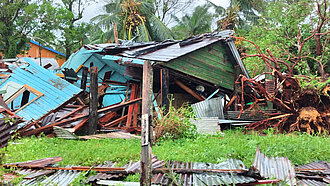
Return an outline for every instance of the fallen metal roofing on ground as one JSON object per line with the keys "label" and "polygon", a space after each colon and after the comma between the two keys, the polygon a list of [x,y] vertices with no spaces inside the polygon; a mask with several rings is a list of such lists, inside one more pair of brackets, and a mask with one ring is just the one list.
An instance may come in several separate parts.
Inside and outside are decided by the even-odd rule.
{"label": "fallen metal roofing on ground", "polygon": [[[152,162],[152,168],[153,172],[152,181],[152,185],[168,185],[174,183],[180,185],[229,185],[246,184],[251,185],[277,183],[281,180],[285,180],[288,185],[318,185],[322,186],[330,183],[329,176],[329,162],[321,161],[299,166],[295,169],[287,159],[283,158],[269,158],[260,152],[258,147],[254,165],[248,170],[241,160],[231,159],[217,164],[196,162],[184,162],[172,161],[164,162],[153,155]],[[55,167],[54,163],[61,161],[62,157],[54,157],[37,160],[7,164],[4,167],[13,167],[20,168],[15,172],[25,176],[20,185],[35,185],[39,184],[54,185],[68,185],[83,171],[93,170],[98,174],[88,176],[86,183],[109,184],[136,184],[138,183],[121,182],[113,180],[123,180],[127,175],[132,174],[139,173],[141,169],[141,162],[131,162],[121,167],[117,167],[115,162],[108,161],[104,163],[89,167],[77,166]],[[273,180],[263,180],[272,177],[280,178]],[[296,183],[294,175],[300,180]],[[263,179],[256,175],[259,174]],[[298,172],[296,176],[295,170]],[[252,173],[249,171],[257,171]]]}
{"label": "fallen metal roofing on ground", "polygon": [[286,181],[286,184],[292,185],[296,185],[295,172],[294,166],[292,165],[290,160],[288,158],[282,157],[267,157],[265,154],[261,153],[259,146],[258,145],[257,149],[254,162],[253,167],[257,169],[261,176],[267,178],[277,178],[281,180]]}

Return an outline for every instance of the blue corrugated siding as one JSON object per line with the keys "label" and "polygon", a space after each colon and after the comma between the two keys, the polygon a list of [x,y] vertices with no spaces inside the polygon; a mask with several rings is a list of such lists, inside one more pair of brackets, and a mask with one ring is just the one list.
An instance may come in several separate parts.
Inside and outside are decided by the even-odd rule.
{"label": "blue corrugated siding", "polygon": [[29,65],[23,69],[19,67],[13,66],[10,67],[13,71],[8,79],[2,84],[1,84],[0,88],[6,85],[8,82],[13,81],[22,85],[26,84],[35,89],[43,94],[42,96],[18,112],[16,113],[23,118],[28,121],[32,119],[36,120],[40,118],[52,110],[56,109],[71,98],[76,94],[77,94],[82,90],[64,80],[60,78],[53,73],[41,67],[28,58],[24,58],[25,61],[29,63]]}

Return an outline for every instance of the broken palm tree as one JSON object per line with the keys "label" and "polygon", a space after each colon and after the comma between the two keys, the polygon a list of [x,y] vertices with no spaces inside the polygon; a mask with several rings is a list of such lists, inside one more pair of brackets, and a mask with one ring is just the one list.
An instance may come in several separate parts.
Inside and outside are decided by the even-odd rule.
{"label": "broken palm tree", "polygon": [[[261,49],[253,42],[241,37],[236,37],[236,39],[249,42],[256,48],[258,53],[253,55],[242,54],[243,58],[250,57],[257,57],[262,59],[266,67],[269,71],[262,74],[270,77],[263,82],[258,80],[260,78],[249,79],[242,75],[237,79],[236,84],[239,88],[239,96],[236,98],[241,107],[239,116],[243,113],[252,110],[263,111],[258,104],[267,102],[275,107],[280,113],[274,114],[269,118],[255,122],[247,126],[247,129],[261,130],[273,127],[280,132],[290,132],[297,131],[310,133],[329,133],[330,129],[330,79],[327,75],[324,70],[325,65],[328,61],[326,57],[327,52],[326,43],[327,45],[329,31],[324,33],[320,33],[321,28],[325,20],[326,14],[325,10],[321,10],[319,3],[317,12],[319,16],[319,21],[316,28],[312,30],[310,35],[302,40],[302,35],[300,31],[298,32],[297,39],[298,50],[296,55],[291,53],[289,57],[285,56],[287,55],[276,57],[268,48],[264,54]],[[294,74],[295,69],[302,61],[305,56],[302,51],[306,42],[319,36],[323,36],[324,40],[322,51],[316,60],[319,67],[319,73],[320,77],[316,77],[299,75]],[[243,94],[249,92],[248,96]]]}

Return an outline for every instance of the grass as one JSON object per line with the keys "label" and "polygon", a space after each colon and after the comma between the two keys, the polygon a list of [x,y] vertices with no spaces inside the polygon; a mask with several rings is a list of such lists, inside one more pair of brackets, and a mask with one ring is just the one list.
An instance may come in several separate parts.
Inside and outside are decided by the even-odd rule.
{"label": "grass", "polygon": [[[195,139],[181,139],[173,141],[172,140],[162,141],[153,147],[153,153],[163,160],[172,160],[188,162],[192,161],[199,162],[219,163],[230,158],[240,159],[249,167],[253,162],[258,143],[262,152],[269,156],[278,156],[287,157],[291,160],[293,164],[299,165],[311,162],[317,160],[323,160],[330,161],[330,141],[328,137],[316,136],[311,136],[303,134],[285,134],[274,135],[270,133],[266,136],[260,136],[256,134],[244,134],[239,130],[226,130],[224,136],[210,136],[200,135]],[[6,163],[33,160],[57,156],[61,156],[64,160],[58,163],[62,166],[69,165],[78,165],[89,166],[109,160],[118,162],[119,166],[129,162],[130,160],[137,161],[140,159],[140,140],[136,139],[127,140],[119,139],[108,139],[81,141],[42,137],[40,138],[33,137],[20,139],[10,142],[8,147],[0,151],[6,153]]]}

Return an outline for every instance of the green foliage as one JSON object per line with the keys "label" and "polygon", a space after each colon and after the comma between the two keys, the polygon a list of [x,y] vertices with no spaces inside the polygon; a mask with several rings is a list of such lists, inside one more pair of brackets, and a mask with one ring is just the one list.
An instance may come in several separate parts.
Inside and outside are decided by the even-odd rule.
{"label": "green foliage", "polygon": [[169,109],[167,113],[165,115],[165,111],[161,111],[161,119],[157,118],[155,120],[155,138],[157,142],[159,139],[164,140],[168,140],[168,139],[172,140],[182,138],[191,138],[191,139],[195,138],[197,133],[197,129],[195,125],[191,123],[191,118],[195,118],[195,114],[192,107],[187,105],[182,105],[180,108],[176,109],[176,108],[172,106],[171,102],[170,101]]}
{"label": "green foliage", "polygon": [[[309,163],[313,161],[320,160],[330,161],[330,144],[328,136],[319,136],[303,134],[275,134],[271,131],[267,132],[267,136],[261,136],[255,133],[251,134],[245,134],[239,130],[226,130],[224,136],[214,135],[198,135],[196,139],[185,138],[181,138],[177,140],[164,140],[153,147],[153,152],[160,160],[171,160],[187,162],[200,162],[219,163],[231,158],[241,159],[246,166],[250,166],[253,162],[258,143],[262,152],[269,156],[289,157],[293,164],[298,165]],[[6,152],[7,163],[24,161],[59,156],[63,157],[63,161],[58,163],[62,166],[75,164],[74,165],[90,166],[101,163],[108,160],[119,162],[118,166],[124,165],[131,160],[136,161],[140,160],[141,144],[140,140],[134,139],[127,140],[119,139],[106,139],[82,141],[42,137],[43,138],[30,137],[32,138],[24,138],[17,140],[15,144],[10,142]],[[1,149],[0,152],[5,152],[5,149]]]}
{"label": "green foliage", "polygon": [[174,15],[172,15],[174,19],[177,23],[177,25],[172,28],[172,32],[174,33],[176,39],[183,39],[196,35],[204,33],[211,32],[211,23],[214,15],[213,14],[208,12],[210,5],[206,4],[202,6],[197,6],[194,10],[194,11],[191,15],[187,14],[185,15],[180,19]]}
{"label": "green foliage", "polygon": [[[330,83],[330,76],[327,80],[323,81],[322,81],[320,77],[314,76],[296,76],[297,80],[298,79],[300,87],[304,90],[305,89],[313,89],[317,90],[319,95],[328,84],[329,87]],[[327,96],[329,96],[328,94]]]}
{"label": "green foliage", "polygon": [[134,174],[132,174],[127,176],[124,180],[124,181],[129,182],[139,182],[140,180],[140,174],[138,173]]}
{"label": "green foliage", "polygon": [[230,29],[236,30],[235,28],[241,29],[242,30],[247,31],[251,30],[252,26],[257,25],[258,23],[258,19],[260,18],[259,14],[263,12],[265,7],[266,7],[266,1],[262,0],[248,0],[250,1],[242,0],[230,0],[230,2],[229,7],[225,8],[221,6],[218,6],[213,3],[209,1],[208,1],[215,9],[215,11],[218,15],[218,19],[217,23],[218,27],[217,30],[221,30]]}
{"label": "green foliage", "polygon": [[30,137],[32,138],[24,138],[15,141],[17,144],[10,144],[7,148],[7,162],[14,162],[19,160],[22,161],[58,156],[62,156],[63,161],[58,163],[62,166],[69,165],[69,164],[90,166],[96,163],[102,163],[107,160],[125,163],[129,162],[131,160],[137,161],[140,157],[140,152],[141,148],[140,141],[136,139],[129,140],[115,139],[93,140],[84,141],[72,140],[67,140],[63,139],[42,137],[43,138]]}
{"label": "green foliage", "polygon": [[18,0],[11,2],[7,0],[0,0],[0,8],[1,6],[0,15],[0,52],[2,52],[6,58],[12,58],[17,56],[15,55],[22,53],[22,50],[26,48],[26,43],[28,40],[27,35],[33,31],[38,25],[38,17],[36,12],[37,6],[35,3],[32,3],[28,0]]}
{"label": "green foliage", "polygon": [[253,162],[258,143],[262,152],[269,156],[274,156],[287,157],[291,160],[293,164],[298,165],[309,163],[316,160],[323,160],[330,161],[330,152],[326,149],[330,148],[330,144],[328,137],[316,136],[312,136],[305,134],[272,134],[270,131],[267,136],[261,136],[257,134],[244,134],[239,130],[226,130],[224,136],[205,136],[201,135],[196,138],[198,139],[181,139],[174,141],[168,140],[156,145],[153,149],[153,153],[163,160],[171,160],[187,162],[199,162],[220,163],[230,158],[239,159],[243,161],[245,165],[250,166]]}
{"label": "green foliage", "polygon": [[34,38],[40,42],[46,45],[55,45],[59,51],[65,53],[67,58],[71,55],[71,52],[77,49],[81,46],[84,41],[87,42],[87,33],[90,29],[91,25],[86,23],[77,23],[82,18],[83,8],[87,3],[93,1],[91,0],[82,2],[78,0],[63,0],[59,3],[56,3],[48,1],[44,1],[39,7],[38,11],[38,15],[42,17],[40,23],[41,29],[36,30],[33,35]]}
{"label": "green foliage", "polygon": [[[292,65],[296,61],[299,54],[299,44],[297,37],[300,30],[301,34],[301,42],[309,36],[311,35],[311,28],[315,29],[318,21],[318,17],[315,12],[316,8],[313,0],[291,1],[281,0],[274,2],[269,2],[262,13],[258,25],[254,26],[251,31],[247,32],[242,29],[238,30],[238,34],[253,42],[260,47],[262,53],[267,54],[266,49],[268,49],[278,58]],[[316,51],[316,42],[314,37],[307,41],[302,49],[302,56],[298,64],[295,69],[294,73],[307,75],[312,74],[317,74],[318,63],[315,60],[321,60],[321,56],[317,56]],[[244,59],[244,62],[247,68],[251,73],[251,75],[256,75],[265,71],[265,66],[262,60],[256,57],[249,57]],[[243,53],[250,55],[257,54],[257,49],[252,45],[244,42],[244,45],[240,47]],[[321,42],[325,47],[323,51],[324,53],[321,63],[327,63],[330,53],[329,48],[325,42],[325,37],[321,37]],[[283,73],[288,70],[284,65],[280,64]],[[329,26],[323,26],[321,32],[326,32]]]}

